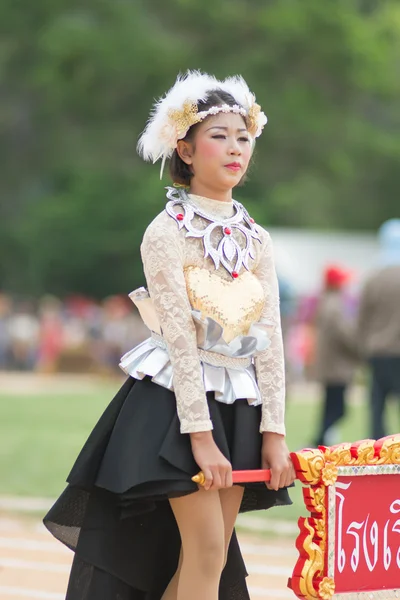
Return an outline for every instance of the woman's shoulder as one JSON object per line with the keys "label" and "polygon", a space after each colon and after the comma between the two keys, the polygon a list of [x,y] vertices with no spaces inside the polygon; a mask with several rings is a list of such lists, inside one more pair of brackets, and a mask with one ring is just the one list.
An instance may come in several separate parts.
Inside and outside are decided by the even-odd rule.
{"label": "woman's shoulder", "polygon": [[266,242],[270,240],[271,239],[268,230],[257,222],[255,225],[256,225],[257,231],[262,242]]}
{"label": "woman's shoulder", "polygon": [[166,243],[177,242],[179,238],[179,229],[177,224],[173,218],[169,215],[164,208],[150,223],[145,230],[143,237],[143,243],[150,242],[157,240],[165,240]]}
{"label": "woman's shoulder", "polygon": [[259,243],[255,242],[253,243],[256,251],[256,256],[255,263],[257,267],[266,262],[264,261],[274,262],[274,257],[273,242],[270,234],[268,230],[264,227],[260,225],[256,221],[255,225],[258,237]]}
{"label": "woman's shoulder", "polygon": [[261,244],[260,248],[262,252],[266,247],[270,247],[272,243],[270,234],[268,230],[257,222],[256,221],[255,225]]}

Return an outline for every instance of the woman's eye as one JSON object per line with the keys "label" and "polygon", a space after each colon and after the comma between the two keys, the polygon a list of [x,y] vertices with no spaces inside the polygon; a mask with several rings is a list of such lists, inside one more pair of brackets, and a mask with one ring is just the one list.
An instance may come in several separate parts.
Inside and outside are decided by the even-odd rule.
{"label": "woman's eye", "polygon": [[239,138],[239,141],[249,142],[250,141],[248,137],[243,137]]}
{"label": "woman's eye", "polygon": [[225,136],[221,134],[219,134],[211,136],[214,138],[212,139],[226,139],[226,136]]}

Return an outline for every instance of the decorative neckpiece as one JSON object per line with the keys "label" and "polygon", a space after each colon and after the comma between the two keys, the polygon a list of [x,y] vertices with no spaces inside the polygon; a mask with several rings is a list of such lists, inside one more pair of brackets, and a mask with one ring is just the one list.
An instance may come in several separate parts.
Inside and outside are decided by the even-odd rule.
{"label": "decorative neckpiece", "polygon": [[[218,218],[204,211],[193,203],[184,188],[167,187],[167,197],[169,201],[166,205],[166,211],[178,224],[179,229],[186,228],[186,237],[202,238],[205,258],[209,256],[213,260],[216,270],[222,265],[230,274],[233,278],[237,278],[242,266],[249,271],[249,259],[255,259],[253,240],[261,243],[261,239],[257,230],[257,226],[242,204],[233,199],[234,215],[227,218]],[[206,227],[199,229],[193,225],[192,220],[197,215],[210,222]],[[245,247],[242,249],[231,233],[236,229],[245,237]],[[223,236],[217,247],[213,247],[212,234],[216,229],[221,231]]]}
{"label": "decorative neckpiece", "polygon": [[[183,76],[178,76],[176,82],[163,98],[157,101],[144,131],[141,136],[138,143],[138,151],[144,160],[151,160],[154,164],[158,159],[162,158],[161,177],[166,159],[171,157],[173,152],[177,146],[178,140],[183,139],[192,125],[200,122],[210,115],[215,115],[221,112],[240,114],[245,119],[248,131],[253,140],[261,134],[264,126],[267,122],[267,118],[255,100],[254,96],[241,76],[230,77],[220,81],[214,77],[199,71],[189,71]],[[207,101],[208,96],[211,91],[222,91],[230,94],[236,100],[234,105],[225,104],[217,105],[203,111],[198,110],[199,103]]]}

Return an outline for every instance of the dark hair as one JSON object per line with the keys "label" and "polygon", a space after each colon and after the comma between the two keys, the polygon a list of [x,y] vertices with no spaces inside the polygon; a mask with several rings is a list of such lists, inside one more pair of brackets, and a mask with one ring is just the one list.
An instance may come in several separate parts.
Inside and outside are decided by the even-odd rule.
{"label": "dark hair", "polygon": [[[169,164],[169,169],[170,175],[174,183],[177,183],[188,187],[193,176],[193,174],[189,164],[188,166],[180,157],[176,149],[175,149],[171,157]],[[238,104],[230,93],[217,89],[209,92],[205,101],[200,101],[197,105],[198,112],[202,111],[206,111],[215,106],[220,106],[224,104],[231,106]],[[196,131],[200,123],[191,126],[183,140],[189,142],[193,140]]]}

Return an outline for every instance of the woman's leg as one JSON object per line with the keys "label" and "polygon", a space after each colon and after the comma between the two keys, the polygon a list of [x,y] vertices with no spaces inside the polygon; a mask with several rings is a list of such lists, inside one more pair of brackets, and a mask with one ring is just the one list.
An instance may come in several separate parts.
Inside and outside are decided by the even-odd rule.
{"label": "woman's leg", "polygon": [[[225,558],[225,529],[224,518],[219,491],[208,491],[200,490],[196,493],[186,496],[169,500],[176,519],[182,540],[182,563],[177,577],[178,581],[176,600],[218,600],[218,589]],[[169,596],[164,599],[169,600]]]}
{"label": "woman's leg", "polygon": [[224,522],[225,555],[224,562],[224,566],[226,563],[227,555],[230,542],[237,516],[239,511],[243,496],[244,488],[236,485],[231,488],[222,489],[219,491]]}
{"label": "woman's leg", "polygon": [[[219,490],[219,493],[223,519],[224,523],[224,566],[226,563],[227,555],[231,537],[244,493],[244,488],[237,486],[233,486],[232,488]],[[181,549],[178,568],[163,596],[161,600],[177,600],[178,586],[179,577],[182,564],[182,558],[183,554]]]}
{"label": "woman's leg", "polygon": [[177,570],[172,578],[161,599],[162,600],[177,600],[178,586],[180,571],[182,565],[182,561],[183,553],[181,548]]}

